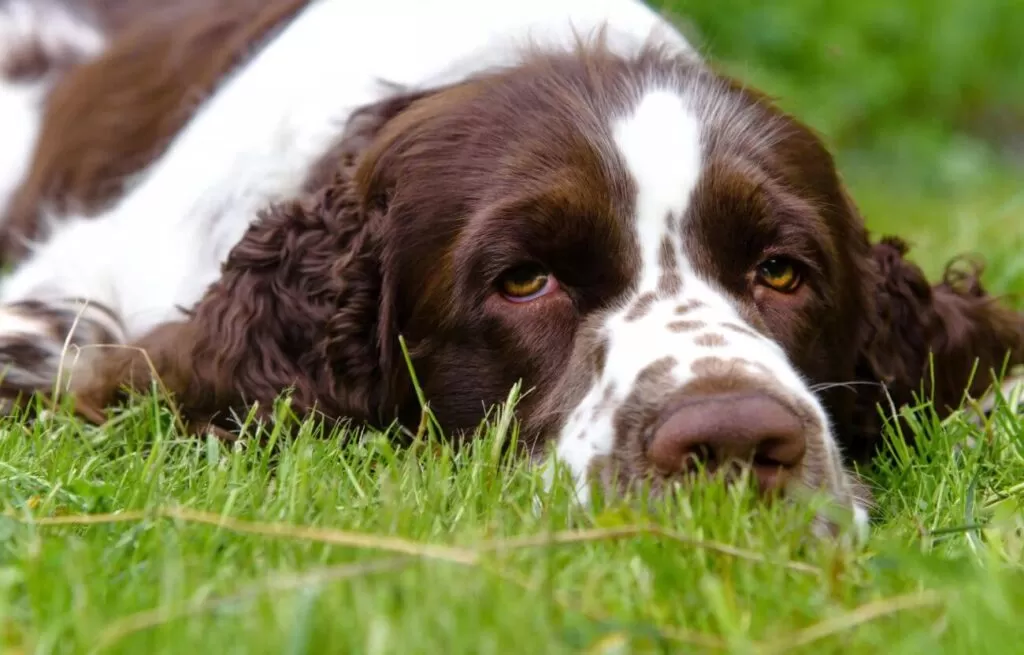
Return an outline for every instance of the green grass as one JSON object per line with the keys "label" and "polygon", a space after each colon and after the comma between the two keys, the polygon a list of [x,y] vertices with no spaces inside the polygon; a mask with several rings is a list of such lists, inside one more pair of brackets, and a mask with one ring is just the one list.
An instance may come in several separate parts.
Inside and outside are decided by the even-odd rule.
{"label": "green grass", "polygon": [[823,133],[847,163],[868,155],[874,167],[885,166],[888,180],[897,177],[939,190],[962,181],[965,176],[984,175],[986,167],[1006,161],[1024,162],[1024,67],[1020,67],[1020,34],[1024,33],[1024,14],[1016,3],[1003,0],[862,0],[852,3],[811,0],[650,0],[679,20],[695,45],[730,72],[776,96],[782,104]]}
{"label": "green grass", "polygon": [[1013,170],[996,167],[985,170],[986,180],[964,188],[928,192],[914,185],[896,183],[851,165],[850,187],[873,235],[895,233],[908,240],[912,248],[910,255],[933,278],[941,274],[946,263],[955,256],[963,254],[979,257],[985,264],[984,282],[990,290],[1003,296],[1018,308],[1024,309],[1024,185],[1024,169]]}
{"label": "green grass", "polygon": [[[294,441],[281,436],[294,424],[283,404],[267,445],[232,446],[180,437],[164,404],[143,397],[101,430],[60,415],[35,424],[0,418],[0,653],[161,652],[555,653],[698,652],[771,653],[1004,653],[1024,651],[1024,422],[1002,410],[982,432],[957,415],[938,423],[927,406],[907,410],[918,442],[912,450],[893,434],[891,452],[865,472],[878,490],[879,514],[868,541],[808,539],[811,506],[763,506],[744,491],[710,482],[653,505],[619,500],[586,510],[571,504],[564,479],[547,494],[537,471],[500,455],[500,446],[514,437],[514,422],[499,414],[471,447],[458,453],[434,441],[395,453],[385,434],[322,434],[314,424],[302,424]],[[914,244],[913,256],[932,276],[961,251],[981,253],[990,264],[984,279],[994,293],[1024,293],[1024,198],[1016,171],[969,133],[976,117],[1014,104],[1020,91],[1016,22],[1021,16],[994,0],[971,14],[975,0],[915,0],[898,6],[876,0],[860,7],[793,0],[784,6],[734,0],[729,4],[680,0],[660,3],[692,16],[708,50],[773,93],[835,144],[852,188],[873,232],[901,234]]]}
{"label": "green grass", "polygon": [[[169,411],[155,397],[137,400],[106,429],[87,427],[61,414],[31,426],[10,420],[0,432],[0,638],[4,653],[83,652],[362,652],[371,653],[666,652],[1011,652],[1024,634],[1018,618],[1023,602],[1024,423],[1006,413],[997,414],[987,434],[977,433],[958,415],[940,425],[925,407],[910,412],[920,444],[913,451],[894,439],[892,453],[869,473],[879,491],[880,519],[867,542],[814,540],[807,533],[814,504],[763,506],[746,491],[710,482],[659,503],[608,502],[586,511],[570,503],[564,478],[547,494],[538,472],[501,455],[500,445],[515,437],[514,424],[499,414],[473,446],[459,453],[430,440],[396,453],[385,435],[353,432],[323,435],[313,423],[299,424],[297,437],[284,441],[282,428],[296,425],[282,402],[265,447],[179,438]],[[979,440],[975,448],[957,448],[969,434]]]}

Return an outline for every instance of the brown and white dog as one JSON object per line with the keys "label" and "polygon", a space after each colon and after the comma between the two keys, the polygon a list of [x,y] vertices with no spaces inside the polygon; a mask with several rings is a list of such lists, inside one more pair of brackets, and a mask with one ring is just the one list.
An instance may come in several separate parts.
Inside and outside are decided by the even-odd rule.
{"label": "brown and white dog", "polygon": [[[1006,360],[1024,362],[1023,318],[986,295],[973,277],[929,285],[895,238],[872,244],[826,149],[813,132],[758,93],[712,70],[665,20],[634,0],[528,0],[496,6],[450,0],[380,2],[277,0],[258,10],[219,3],[173,23],[156,21],[111,41],[100,55],[70,71],[53,89],[32,164],[6,212],[6,255],[20,263],[0,288],[0,347],[8,396],[67,384],[82,408],[101,409],[117,401],[122,385],[146,389],[156,373],[190,422],[225,428],[254,401],[265,409],[287,388],[298,410],[378,424],[417,422],[421,408],[398,344],[402,335],[433,413],[452,434],[469,433],[518,380],[530,391],[518,406],[525,448],[536,456],[553,450],[579,480],[581,494],[595,477],[616,488],[644,478],[659,485],[686,477],[696,463],[714,469],[744,461],[765,491],[822,490],[863,515],[863,500],[845,465],[873,453],[880,436],[879,401],[907,402],[923,390],[943,413],[985,390]],[[128,343],[148,351],[77,348]]]}

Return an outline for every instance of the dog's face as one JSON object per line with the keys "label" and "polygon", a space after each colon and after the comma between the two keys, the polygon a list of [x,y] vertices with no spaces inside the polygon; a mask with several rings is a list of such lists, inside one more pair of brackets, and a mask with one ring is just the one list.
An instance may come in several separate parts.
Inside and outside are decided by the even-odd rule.
{"label": "dog's face", "polygon": [[393,327],[407,339],[415,369],[440,423],[450,429],[473,429],[489,405],[502,400],[518,380],[528,392],[519,407],[528,441],[552,444],[580,478],[613,467],[621,479],[670,478],[686,473],[697,460],[714,469],[733,459],[752,460],[763,488],[775,489],[796,482],[845,494],[833,423],[813,385],[852,379],[860,318],[867,302],[861,269],[869,251],[860,220],[845,197],[827,151],[810,131],[757,96],[709,72],[698,62],[651,53],[629,62],[596,53],[545,58],[419,99],[384,126],[365,156],[356,178],[364,195],[386,218],[382,272],[392,302]]}
{"label": "dog's face", "polygon": [[[885,392],[897,406],[923,388],[941,412],[958,403],[965,389],[978,396],[1009,353],[1012,364],[1024,361],[1024,320],[991,299],[973,279],[930,286],[896,239],[870,244],[859,216],[843,190],[830,155],[811,131],[758,96],[690,59],[650,49],[628,60],[589,47],[563,54],[533,55],[517,66],[440,89],[396,96],[356,114],[324,163],[309,172],[312,196],[271,208],[251,226],[188,321],[163,327],[138,343],[149,355],[115,354],[91,371],[77,391],[84,405],[105,406],[122,384],[149,385],[153,369],[192,421],[223,423],[258,400],[265,411],[289,387],[296,410],[388,424],[397,418],[412,428],[422,413],[398,340],[404,336],[421,390],[450,436],[470,433],[518,381],[527,392],[517,407],[524,443],[535,456],[555,451],[581,484],[596,477],[613,487],[650,479],[656,488],[702,467],[732,473],[734,463],[750,464],[762,490],[823,489],[847,505],[859,491],[844,472],[842,454],[869,455],[880,436],[877,404]],[[939,374],[925,375],[932,360]]]}

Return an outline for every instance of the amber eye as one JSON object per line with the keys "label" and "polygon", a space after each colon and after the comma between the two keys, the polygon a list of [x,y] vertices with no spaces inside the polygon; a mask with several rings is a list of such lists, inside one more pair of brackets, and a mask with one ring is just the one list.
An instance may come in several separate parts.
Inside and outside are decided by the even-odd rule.
{"label": "amber eye", "polygon": [[541,296],[551,289],[554,279],[543,269],[534,265],[525,265],[509,270],[498,281],[498,287],[503,296],[512,301],[528,301]]}
{"label": "amber eye", "polygon": [[760,264],[757,269],[757,277],[760,282],[776,291],[783,293],[792,293],[801,285],[801,278],[794,263],[790,259],[780,258],[771,258]]}

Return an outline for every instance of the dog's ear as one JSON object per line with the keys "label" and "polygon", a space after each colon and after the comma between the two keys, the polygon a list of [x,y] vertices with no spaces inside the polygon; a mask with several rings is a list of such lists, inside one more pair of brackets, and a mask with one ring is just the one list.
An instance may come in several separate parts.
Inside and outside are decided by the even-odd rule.
{"label": "dog's ear", "polygon": [[367,108],[355,115],[334,153],[334,172],[311,196],[267,209],[229,254],[220,278],[208,290],[186,321],[163,326],[136,345],[148,352],[148,362],[139,351],[108,357],[77,393],[84,404],[96,408],[114,402],[119,387],[149,388],[154,370],[186,418],[196,421],[222,423],[256,400],[266,410],[281,393],[290,389],[293,409],[303,414],[315,409],[333,417],[375,421],[378,409],[391,405],[397,332],[393,323],[394,290],[388,289],[381,255],[390,233],[385,192],[360,186],[357,173],[365,162],[361,161],[382,126],[424,94],[406,94]]}
{"label": "dog's ear", "polygon": [[[867,281],[873,291],[873,315],[866,318],[869,326],[860,345],[858,366],[860,377],[880,383],[885,388],[870,399],[888,404],[888,397],[897,406],[919,400],[930,400],[942,416],[960,406],[966,394],[973,398],[980,398],[1006,367],[1024,362],[1024,316],[987,293],[980,283],[981,266],[957,259],[949,264],[940,284],[930,285],[921,269],[905,258],[908,246],[896,238],[886,238],[873,245],[871,255],[873,266]],[[873,402],[863,408],[863,412],[877,412]]]}
{"label": "dog's ear", "polygon": [[334,415],[365,419],[381,399],[379,316],[388,314],[379,304],[381,293],[378,248],[381,237],[381,215],[360,205],[349,180],[342,175],[311,198],[277,206],[265,211],[230,253],[220,279],[212,285],[187,320],[160,326],[128,350],[99,360],[76,393],[83,406],[99,409],[115,400],[120,386],[147,390],[155,373],[162,388],[172,394],[182,414],[190,421],[223,423],[255,401],[267,410],[284,390],[291,390],[293,405],[300,412],[320,408]]}
{"label": "dog's ear", "polygon": [[[266,213],[230,254],[222,276],[198,306],[192,320],[197,326],[191,361],[204,393],[222,407],[258,400],[265,405],[290,387],[297,410],[308,410],[318,406],[333,415],[368,419],[372,408],[381,401],[379,317],[390,314],[381,304],[380,246],[384,228],[379,210],[363,206],[347,176],[342,175],[310,200],[277,207]],[[189,403],[202,403],[202,396],[190,398]]]}

